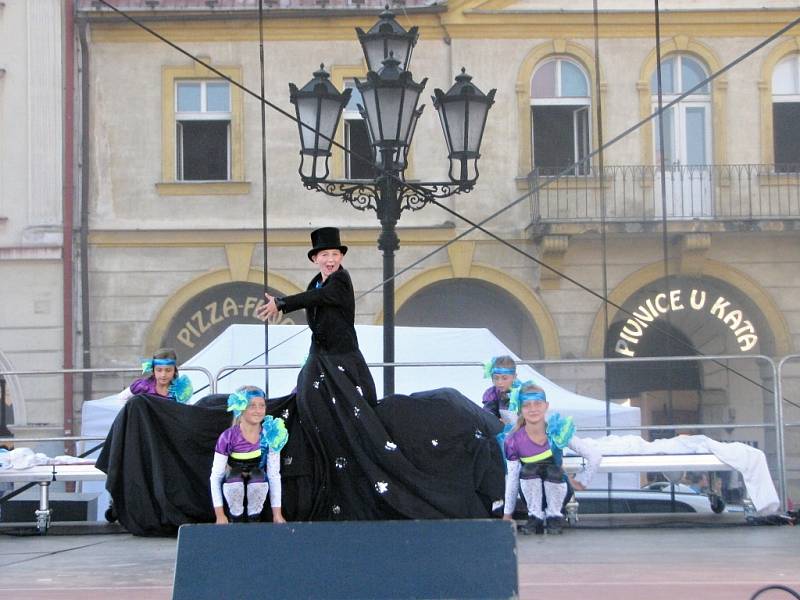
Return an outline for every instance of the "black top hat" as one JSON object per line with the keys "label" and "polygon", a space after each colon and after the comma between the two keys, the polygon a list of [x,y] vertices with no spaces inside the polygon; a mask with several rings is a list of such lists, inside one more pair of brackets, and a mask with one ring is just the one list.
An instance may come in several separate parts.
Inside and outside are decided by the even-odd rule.
{"label": "black top hat", "polygon": [[340,243],[340,236],[338,228],[332,227],[325,227],[314,230],[310,233],[311,237],[312,247],[308,252],[308,258],[313,261],[313,256],[320,251],[328,249],[338,249],[343,255],[347,253],[348,247]]}

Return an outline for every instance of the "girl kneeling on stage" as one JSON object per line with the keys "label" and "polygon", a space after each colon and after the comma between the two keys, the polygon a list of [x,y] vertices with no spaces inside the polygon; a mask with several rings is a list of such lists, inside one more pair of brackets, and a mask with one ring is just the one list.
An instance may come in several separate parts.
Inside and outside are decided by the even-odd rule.
{"label": "girl kneeling on stage", "polygon": [[[280,452],[289,438],[283,419],[266,416],[266,403],[265,392],[254,386],[244,386],[228,397],[228,410],[234,413],[234,424],[218,437],[210,479],[212,500],[217,524],[229,523],[223,508],[223,495],[227,502],[231,517],[234,522],[258,521],[268,493],[272,510],[272,522],[285,523],[281,508]],[[244,516],[246,498],[247,516]]]}
{"label": "girl kneeling on stage", "polygon": [[[546,413],[549,406],[544,390],[529,381],[512,393],[511,405],[521,412],[516,425],[505,441],[505,453],[508,468],[503,519],[512,520],[518,493],[520,487],[527,504],[528,522],[519,528],[521,533],[543,533],[545,526],[549,533],[561,533],[563,521],[562,507],[569,491],[568,480],[576,490],[583,490],[593,477],[601,458],[600,454],[591,443],[573,436],[575,428],[572,417],[562,418],[557,412],[546,421]],[[562,467],[562,455],[565,446],[586,459],[585,467],[572,479],[567,476]]]}

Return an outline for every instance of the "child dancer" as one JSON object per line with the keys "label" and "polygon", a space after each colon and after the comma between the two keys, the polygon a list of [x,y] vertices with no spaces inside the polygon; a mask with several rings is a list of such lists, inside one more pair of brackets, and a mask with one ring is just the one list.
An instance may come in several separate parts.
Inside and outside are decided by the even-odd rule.
{"label": "child dancer", "polygon": [[[569,479],[574,489],[583,490],[593,477],[602,456],[592,444],[573,435],[575,428],[571,417],[563,418],[556,412],[546,422],[545,415],[549,407],[544,390],[529,381],[522,384],[519,395],[520,415],[516,426],[505,440],[505,453],[508,468],[503,519],[512,520],[518,492],[520,486],[528,507],[528,522],[519,528],[522,534],[543,533],[545,525],[549,533],[561,533],[563,523],[562,506],[568,494],[567,478],[562,467],[562,451],[566,446],[586,459],[586,464],[574,479]],[[547,508],[542,507],[545,499]]]}
{"label": "child dancer", "polygon": [[[510,393],[513,388],[519,387],[520,383],[516,378],[516,365],[512,356],[504,355],[493,358],[484,365],[484,376],[491,379],[493,385],[483,393],[483,407],[500,419],[506,421],[512,418],[511,425],[516,419],[516,411],[514,407],[510,407]],[[509,417],[509,412],[514,417]]]}
{"label": "child dancer", "polygon": [[153,395],[185,404],[192,396],[193,392],[191,382],[187,376],[178,374],[177,361],[177,356],[174,350],[170,348],[163,348],[156,351],[151,359],[142,362],[142,373],[147,376],[135,381],[127,388],[118,394],[119,399],[125,401],[138,394],[146,394]]}
{"label": "child dancer", "polygon": [[[218,437],[210,479],[212,500],[217,524],[229,523],[223,508],[223,495],[227,502],[232,519],[238,521],[257,520],[262,510],[268,493],[272,510],[272,522],[285,523],[281,507],[280,451],[289,439],[283,419],[265,416],[266,408],[265,392],[254,386],[244,386],[228,397],[228,410],[234,413],[234,424]],[[245,495],[247,499],[247,517],[243,516]]]}

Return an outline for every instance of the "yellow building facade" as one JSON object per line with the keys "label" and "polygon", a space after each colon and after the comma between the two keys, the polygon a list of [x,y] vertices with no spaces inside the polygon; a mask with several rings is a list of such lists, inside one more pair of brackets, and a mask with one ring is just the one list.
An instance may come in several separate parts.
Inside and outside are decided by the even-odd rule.
{"label": "yellow building facade", "polygon": [[[660,48],[650,3],[612,2],[594,16],[591,2],[469,0],[433,5],[410,2],[393,9],[400,25],[421,29],[410,67],[416,79],[446,90],[463,65],[481,90],[498,89],[484,135],[476,189],[433,206],[402,214],[395,298],[397,325],[489,327],[516,355],[528,360],[736,355],[737,361],[700,360],[644,369],[614,363],[606,375],[598,364],[545,366],[545,374],[578,393],[641,406],[644,425],[717,424],[731,427],[704,431],[715,438],[755,443],[775,459],[775,428],[734,426],[775,422],[774,375],[760,354],[775,360],[795,352],[800,335],[800,236],[800,150],[792,142],[800,88],[800,29],[789,27],[797,15],[786,2],[736,2],[721,11],[714,2],[673,2],[660,16]],[[358,322],[382,324],[377,218],[301,186],[297,125],[281,112],[293,114],[287,83],[303,85],[322,62],[340,90],[367,71],[353,28],[369,29],[381,8],[367,4],[286,2],[269,4],[263,24],[266,98],[266,189],[262,183],[258,2],[223,2],[186,8],[163,0],[154,7],[138,2],[115,2],[151,32],[97,3],[79,2],[78,21],[84,35],[87,164],[82,172],[88,191],[88,249],[91,350],[94,366],[129,366],[159,346],[173,346],[185,360],[231,323],[252,322],[266,272],[269,289],[284,295],[302,290],[314,272],[305,259],[309,230],[326,225],[340,226],[358,296]],[[446,180],[446,148],[431,106],[416,129],[407,179]],[[789,495],[800,496],[800,434],[786,429]],[[782,407],[788,421],[798,421],[800,398],[789,362]],[[331,161],[333,177],[345,177],[352,167],[342,150],[335,148]],[[661,105],[669,105],[661,122],[649,118],[659,103],[657,64],[661,55]],[[353,121],[344,121],[336,136],[345,147],[353,141]],[[95,392],[107,391],[111,384],[97,379]]]}

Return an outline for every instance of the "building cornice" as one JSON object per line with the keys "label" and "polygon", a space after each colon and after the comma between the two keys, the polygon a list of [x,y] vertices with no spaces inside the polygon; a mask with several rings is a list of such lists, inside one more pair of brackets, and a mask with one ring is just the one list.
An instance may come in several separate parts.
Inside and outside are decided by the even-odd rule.
{"label": "building cornice", "polygon": [[[595,37],[592,14],[583,11],[565,12],[530,11],[515,9],[461,9],[438,7],[408,9],[409,15],[420,29],[421,40],[441,39],[444,30],[450,38],[471,39],[529,39],[561,37],[576,39]],[[796,12],[780,9],[744,10],[661,11],[661,33],[664,37],[682,35],[709,37],[765,37],[798,17]],[[369,27],[374,20],[376,11],[336,11],[315,9],[306,11],[288,10],[280,13],[272,11],[264,23],[264,36],[267,41],[319,41],[354,40],[354,27]],[[157,24],[159,34],[174,42],[197,41],[253,41],[259,39],[258,22],[252,11],[227,11],[210,14],[160,13],[154,16],[136,13],[135,18],[145,24]],[[610,11],[598,14],[598,36],[603,39],[650,38],[654,35],[652,11]],[[84,11],[81,17],[92,24],[92,40],[96,43],[147,43],[155,40],[151,34],[117,15]]]}
{"label": "building cornice", "polygon": [[[88,239],[90,245],[109,247],[208,247],[247,243],[261,244],[263,240],[262,231],[257,229],[177,230],[173,229],[153,230],[119,229],[95,230],[90,232]],[[444,243],[453,239],[457,233],[453,224],[447,223],[429,227],[398,227],[397,232],[400,237],[401,245],[419,245]],[[268,231],[268,246],[277,247],[308,246],[310,228],[292,228]],[[379,227],[366,227],[364,228],[340,228],[343,241],[349,245],[376,245]]]}

